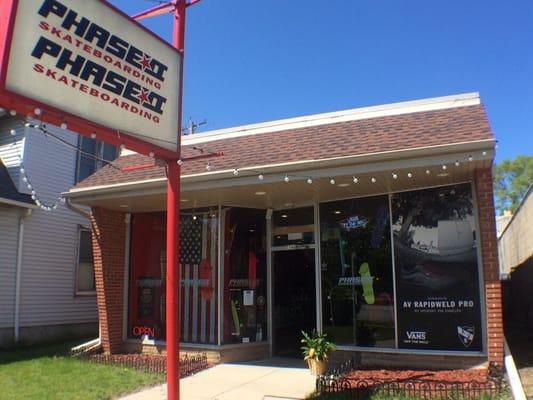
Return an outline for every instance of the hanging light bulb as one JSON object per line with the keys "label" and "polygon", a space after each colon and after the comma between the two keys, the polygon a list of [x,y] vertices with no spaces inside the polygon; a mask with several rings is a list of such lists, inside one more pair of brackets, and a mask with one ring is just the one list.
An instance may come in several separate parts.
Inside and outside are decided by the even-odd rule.
{"label": "hanging light bulb", "polygon": [[153,158],[155,154],[154,153],[153,151],[150,151],[148,155],[149,155],[149,157]]}
{"label": "hanging light bulb", "polygon": [[425,173],[428,175],[432,174],[430,173],[432,172],[428,169],[426,169]]}
{"label": "hanging light bulb", "polygon": [[284,180],[287,184],[290,180],[290,179],[288,175],[289,174],[285,174]]}
{"label": "hanging light bulb", "polygon": [[209,160],[206,166],[206,170],[208,171],[211,171],[211,163]]}
{"label": "hanging light bulb", "polygon": [[233,175],[236,176],[238,176],[239,172],[238,169],[235,168],[233,171]]}
{"label": "hanging light bulb", "polygon": [[258,176],[258,178],[261,182],[262,181],[264,180],[264,176],[261,172]]}
{"label": "hanging light bulb", "polygon": [[25,169],[24,168],[20,168],[20,171],[23,175],[25,173]]}
{"label": "hanging light bulb", "polygon": [[371,181],[372,183],[376,183],[377,181],[378,180],[374,177],[371,177]]}
{"label": "hanging light bulb", "polygon": [[25,175],[22,179],[24,183],[27,183],[28,181],[27,177]]}
{"label": "hanging light bulb", "polygon": [[470,162],[474,161],[473,160],[473,156],[471,155],[469,155],[468,160]]}
{"label": "hanging light bulb", "polygon": [[330,179],[330,184],[334,185],[335,184],[335,180],[332,176]]}
{"label": "hanging light bulb", "polygon": [[42,110],[39,108],[35,108],[34,110],[34,114],[38,116],[42,114]]}
{"label": "hanging light bulb", "polygon": [[446,165],[442,165],[442,169],[445,170],[447,169],[447,166]]}
{"label": "hanging light bulb", "polygon": [[16,116],[17,112],[15,110],[11,110],[10,113],[11,116]]}
{"label": "hanging light bulb", "polygon": [[412,178],[413,176],[413,175],[410,171],[407,175],[408,178]]}
{"label": "hanging light bulb", "polygon": [[60,126],[61,129],[66,130],[67,128],[68,127],[66,122],[63,122]]}
{"label": "hanging light bulb", "polygon": [[457,159],[454,163],[454,164],[457,168],[460,164],[460,163]]}
{"label": "hanging light bulb", "polygon": [[357,177],[353,176],[353,183],[356,184],[360,181],[359,180]]}
{"label": "hanging light bulb", "polygon": [[488,155],[487,154],[487,151],[483,151],[482,154],[484,156]]}
{"label": "hanging light bulb", "polygon": [[399,176],[395,173],[392,173],[392,177],[395,181],[398,177]]}
{"label": "hanging light bulb", "polygon": [[123,151],[126,149],[126,145],[125,144],[121,144],[120,146],[120,150]]}
{"label": "hanging light bulb", "polygon": [[30,189],[30,192],[33,188],[32,185],[28,183],[27,187],[29,191]]}
{"label": "hanging light bulb", "polygon": [[93,131],[90,135],[91,139],[95,139],[96,137],[96,133],[94,132]]}
{"label": "hanging light bulb", "polygon": [[17,132],[16,131],[15,129],[11,129],[10,132],[11,135],[14,136],[15,136]]}
{"label": "hanging light bulb", "polygon": [[313,182],[313,181],[312,177],[308,177],[307,179],[307,183],[310,184],[314,183]]}
{"label": "hanging light bulb", "polygon": [[177,164],[181,166],[183,163],[182,159],[180,157],[177,161]]}
{"label": "hanging light bulb", "polygon": [[192,217],[192,218],[195,222],[197,220],[197,216],[194,214]]}

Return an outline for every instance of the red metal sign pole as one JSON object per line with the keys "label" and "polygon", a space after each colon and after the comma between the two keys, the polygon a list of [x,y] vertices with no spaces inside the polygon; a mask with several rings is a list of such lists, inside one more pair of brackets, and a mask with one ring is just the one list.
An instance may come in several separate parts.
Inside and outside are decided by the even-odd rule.
{"label": "red metal sign pole", "polygon": [[[180,283],[179,262],[179,255],[180,239],[179,235],[180,225],[180,165],[174,160],[168,161],[167,205],[167,276],[166,280],[167,300],[166,320],[167,368],[167,400],[179,400],[180,395],[179,384],[180,377],[179,346],[180,339],[179,302]],[[186,7],[185,0],[181,0],[176,6],[174,13],[173,36],[173,44],[181,54],[180,61],[179,94],[178,131],[178,153],[181,149],[181,133],[183,86],[183,68]]]}
{"label": "red metal sign pole", "polygon": [[177,143],[178,158],[167,160],[167,225],[166,250],[167,254],[166,269],[166,341],[167,363],[167,400],[179,400],[179,386],[180,370],[179,354],[180,328],[179,313],[180,309],[179,302],[180,283],[179,260],[180,236],[179,237],[180,223],[180,165],[176,162],[179,158],[181,149],[181,132],[183,88],[183,68],[185,29],[186,7],[198,2],[200,0],[173,0],[136,15],[134,19],[141,19],[166,13],[173,12],[173,45],[180,53],[179,99]]}

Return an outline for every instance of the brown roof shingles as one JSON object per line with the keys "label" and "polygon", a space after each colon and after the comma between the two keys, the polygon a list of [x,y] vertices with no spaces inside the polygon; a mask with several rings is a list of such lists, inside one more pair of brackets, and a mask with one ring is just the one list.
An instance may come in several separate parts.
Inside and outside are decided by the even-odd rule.
{"label": "brown roof shingles", "polygon": [[[395,151],[473,141],[494,139],[482,105],[468,106],[335,123],[213,141],[196,146],[224,152],[224,156],[211,159],[213,171],[299,161],[324,159],[337,157],[361,155],[379,152]],[[80,183],[74,188],[81,188],[146,180],[165,177],[163,167],[154,167],[125,172],[107,165]],[[150,158],[138,154],[121,157],[113,163],[116,167],[122,168],[150,163]],[[181,175],[186,175],[206,172],[206,159],[184,163]],[[199,154],[189,146],[183,146],[182,153],[183,158]]]}

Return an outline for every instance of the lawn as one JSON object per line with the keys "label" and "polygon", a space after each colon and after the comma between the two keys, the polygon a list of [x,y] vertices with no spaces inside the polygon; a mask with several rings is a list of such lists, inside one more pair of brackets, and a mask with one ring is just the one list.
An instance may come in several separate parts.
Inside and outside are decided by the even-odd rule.
{"label": "lawn", "polygon": [[164,381],[164,375],[141,372],[114,366],[95,364],[67,356],[69,348],[79,343],[64,343],[64,344],[22,348],[6,351],[0,351],[0,399],[14,400],[19,399],[67,399],[71,400],[78,399],[88,400],[97,399],[111,399],[123,394],[133,392],[143,387],[155,385]]}

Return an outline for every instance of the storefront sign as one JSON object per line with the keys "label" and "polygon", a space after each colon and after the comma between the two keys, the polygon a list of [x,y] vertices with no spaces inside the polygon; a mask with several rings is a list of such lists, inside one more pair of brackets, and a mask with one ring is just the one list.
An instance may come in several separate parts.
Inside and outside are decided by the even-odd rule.
{"label": "storefront sign", "polygon": [[[9,59],[3,54],[0,78],[0,94],[4,91],[42,104],[43,111],[72,117],[132,136],[168,150],[177,151],[178,96],[179,52],[101,0],[2,0],[10,3],[15,8],[12,37],[5,33],[5,43],[0,43],[0,47],[9,48]],[[4,5],[2,11],[7,13],[8,7]]]}
{"label": "storefront sign", "polygon": [[393,226],[396,275],[399,347],[409,349],[481,351],[481,316],[477,256],[474,239],[474,221],[470,185],[467,184],[395,194],[392,198],[395,225]]}
{"label": "storefront sign", "polygon": [[140,336],[145,335],[149,337],[150,338],[154,338],[155,336],[155,329],[150,327],[144,326],[134,326],[132,329],[132,335],[135,336]]}

